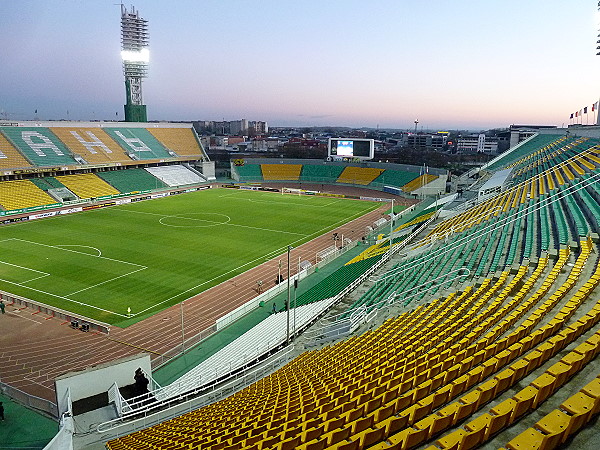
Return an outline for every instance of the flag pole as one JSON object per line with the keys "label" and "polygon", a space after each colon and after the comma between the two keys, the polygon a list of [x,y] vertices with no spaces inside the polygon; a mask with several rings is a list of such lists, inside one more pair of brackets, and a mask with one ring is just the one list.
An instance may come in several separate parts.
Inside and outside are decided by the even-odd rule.
{"label": "flag pole", "polygon": [[291,247],[292,246],[288,245],[287,250],[287,296],[286,309],[287,313],[286,316],[287,325],[286,330],[287,328],[286,335],[286,345],[289,345],[290,341],[290,255]]}
{"label": "flag pole", "polygon": [[389,254],[391,258],[392,252],[393,236],[394,212],[394,200],[392,197],[391,201],[391,205],[390,226],[389,247]]}

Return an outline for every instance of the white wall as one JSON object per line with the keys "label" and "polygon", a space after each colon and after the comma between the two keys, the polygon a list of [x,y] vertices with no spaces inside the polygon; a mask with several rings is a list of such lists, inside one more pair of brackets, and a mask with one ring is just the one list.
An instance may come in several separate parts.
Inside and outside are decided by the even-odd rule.
{"label": "white wall", "polygon": [[215,174],[215,162],[213,161],[206,161],[202,163],[201,171],[207,180],[214,180],[216,179]]}
{"label": "white wall", "polygon": [[[55,379],[55,384],[57,399],[64,398],[69,387],[71,391],[71,401],[75,401],[108,391],[112,384],[116,382],[120,387],[134,383],[134,373],[137,368],[141,368],[146,374],[151,374],[150,354],[141,353],[139,354],[124,358],[100,365],[89,367],[83,370],[74,372],[70,372],[60,376]],[[60,415],[65,411],[59,410]]]}

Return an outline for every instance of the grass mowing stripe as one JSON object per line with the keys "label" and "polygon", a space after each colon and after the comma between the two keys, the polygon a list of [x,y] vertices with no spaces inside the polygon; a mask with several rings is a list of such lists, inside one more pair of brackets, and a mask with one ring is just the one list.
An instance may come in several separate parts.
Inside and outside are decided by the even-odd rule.
{"label": "grass mowing stripe", "polygon": [[[41,279],[30,280],[32,273],[15,271],[10,277],[1,277],[2,269],[10,266],[0,264],[1,289],[108,323],[116,324],[122,321],[129,306],[138,319],[197,294],[286,251],[288,245],[297,246],[377,208],[377,203],[364,201],[321,197],[297,197],[265,192],[233,191],[223,198],[221,188],[122,205],[0,227],[0,249],[3,261],[51,274]],[[8,244],[7,240],[31,244],[20,247]],[[27,279],[29,286],[21,282]],[[137,214],[126,215],[124,211]]]}

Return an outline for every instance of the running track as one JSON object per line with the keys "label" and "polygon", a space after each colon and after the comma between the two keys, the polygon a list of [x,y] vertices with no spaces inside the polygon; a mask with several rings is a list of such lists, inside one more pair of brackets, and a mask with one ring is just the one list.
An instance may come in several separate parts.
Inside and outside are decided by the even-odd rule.
{"label": "running track", "polygon": [[[0,317],[0,381],[33,395],[55,402],[54,378],[65,373],[146,351],[150,353],[154,364],[162,359],[160,355],[181,345],[181,320],[180,305],[175,305],[125,329],[112,327],[110,334],[86,333],[71,329],[68,324],[58,319],[35,313],[28,309],[6,308],[6,314]],[[287,257],[285,253],[275,258],[185,301],[184,306],[184,326],[186,339],[212,327],[218,318],[240,306],[256,296],[256,280],[263,280],[266,290],[273,285],[278,269],[278,260],[282,261],[282,274],[287,274]],[[363,236],[366,228],[379,218],[390,205],[382,204],[378,209],[292,250],[290,272],[296,273],[298,257],[315,263],[316,253],[332,245],[331,232],[356,240]],[[327,186],[330,192],[358,195],[399,198],[383,193],[364,189],[339,186]]]}

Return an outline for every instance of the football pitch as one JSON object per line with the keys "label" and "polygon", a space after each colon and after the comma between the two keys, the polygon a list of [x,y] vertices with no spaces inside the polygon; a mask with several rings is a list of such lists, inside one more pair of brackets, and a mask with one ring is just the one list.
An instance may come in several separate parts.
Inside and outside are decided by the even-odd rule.
{"label": "football pitch", "polygon": [[240,190],[211,189],[190,193],[8,225],[0,227],[0,289],[109,324],[129,323],[128,307],[135,322],[223,282],[286,251],[288,245],[297,246],[377,208],[379,203],[365,201],[320,197],[284,195],[274,193]]}

